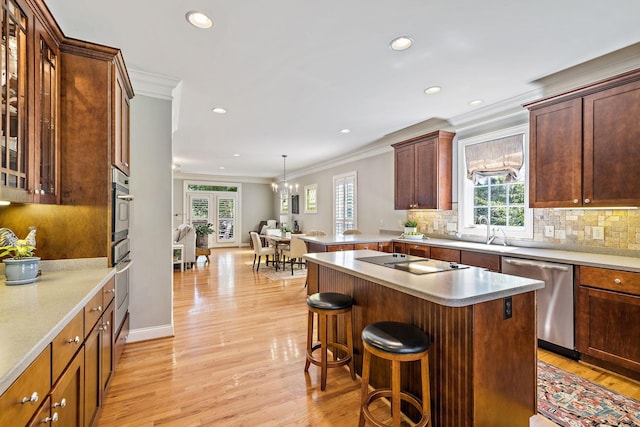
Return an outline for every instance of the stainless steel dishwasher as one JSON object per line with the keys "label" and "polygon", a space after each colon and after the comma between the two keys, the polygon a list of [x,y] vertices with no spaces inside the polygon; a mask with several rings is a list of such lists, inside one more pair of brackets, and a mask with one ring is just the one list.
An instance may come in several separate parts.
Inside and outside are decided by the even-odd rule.
{"label": "stainless steel dishwasher", "polygon": [[579,356],[575,350],[574,315],[574,277],[572,265],[502,257],[502,273],[540,280],[545,282],[545,287],[537,291],[537,333],[539,346],[575,359]]}

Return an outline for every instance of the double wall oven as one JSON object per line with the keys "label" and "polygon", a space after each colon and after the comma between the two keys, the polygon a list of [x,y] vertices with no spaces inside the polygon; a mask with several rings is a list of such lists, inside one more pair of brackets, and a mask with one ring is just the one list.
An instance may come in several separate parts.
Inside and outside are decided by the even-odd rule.
{"label": "double wall oven", "polygon": [[129,229],[130,209],[130,204],[133,198],[129,193],[129,178],[124,173],[113,167],[112,172],[112,263],[116,269],[115,284],[115,300],[114,329],[117,333],[120,329],[126,316],[128,310],[129,300],[129,269],[132,264],[130,253],[130,242],[128,234]]}

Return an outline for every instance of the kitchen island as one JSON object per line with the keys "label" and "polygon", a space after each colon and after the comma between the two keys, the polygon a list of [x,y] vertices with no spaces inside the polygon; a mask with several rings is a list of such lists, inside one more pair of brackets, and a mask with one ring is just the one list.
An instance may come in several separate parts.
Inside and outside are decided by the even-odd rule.
{"label": "kitchen island", "polygon": [[[339,292],[352,296],[355,302],[353,313],[353,335],[359,338],[365,325],[378,321],[391,320],[414,324],[428,333],[432,341],[430,353],[432,426],[528,426],[530,417],[536,413],[536,327],[535,290],[543,288],[544,282],[491,272],[472,267],[419,275],[363,261],[357,258],[390,255],[378,251],[358,250],[305,254],[308,265],[308,292]],[[420,397],[419,365],[411,364],[402,368],[403,388]],[[373,363],[371,384],[376,387],[389,385],[389,369],[381,363]],[[362,342],[356,338],[354,345],[356,371],[360,374],[362,367]]]}

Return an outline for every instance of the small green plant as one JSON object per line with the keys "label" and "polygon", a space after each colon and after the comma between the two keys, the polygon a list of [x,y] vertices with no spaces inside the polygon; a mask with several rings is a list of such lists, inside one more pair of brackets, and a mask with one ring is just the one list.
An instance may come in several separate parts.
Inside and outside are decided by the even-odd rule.
{"label": "small green plant", "polygon": [[413,220],[407,220],[404,224],[405,227],[417,227],[418,224],[417,221]]}
{"label": "small green plant", "polygon": [[292,231],[291,227],[286,226],[282,226],[284,227],[281,227],[281,232],[283,233],[292,232]]}
{"label": "small green plant", "polygon": [[215,232],[214,227],[213,229],[213,224],[209,223],[201,223],[194,225],[194,227],[197,235],[198,235],[202,236],[211,234]]}
{"label": "small green plant", "polygon": [[35,247],[27,244],[26,240],[22,239],[17,240],[15,246],[8,246],[0,247],[0,257],[4,257],[8,255],[12,258],[17,259],[21,259],[25,258],[32,257]]}

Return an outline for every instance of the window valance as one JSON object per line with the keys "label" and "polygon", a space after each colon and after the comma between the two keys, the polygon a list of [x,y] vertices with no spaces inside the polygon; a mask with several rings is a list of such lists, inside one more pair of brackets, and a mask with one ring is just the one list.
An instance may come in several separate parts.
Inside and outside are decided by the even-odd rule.
{"label": "window valance", "polygon": [[467,173],[467,178],[475,182],[481,177],[488,176],[506,176],[508,180],[516,180],[524,162],[524,134],[519,134],[484,142],[465,146],[465,157]]}

